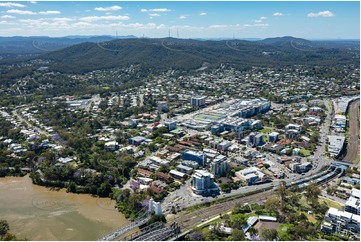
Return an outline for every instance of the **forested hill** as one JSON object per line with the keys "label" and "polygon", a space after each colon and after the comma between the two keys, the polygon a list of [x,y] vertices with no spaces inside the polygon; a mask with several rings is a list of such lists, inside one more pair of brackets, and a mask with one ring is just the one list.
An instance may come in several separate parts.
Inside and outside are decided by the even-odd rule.
{"label": "forested hill", "polygon": [[[110,41],[116,38],[111,36],[74,36],[58,37],[36,36],[22,37],[24,36],[14,36],[12,37],[0,37],[0,54],[32,54],[43,53],[47,51],[52,51],[62,49],[68,47],[72,45],[78,44],[86,42],[93,42]],[[116,37],[120,39],[131,38],[135,38],[135,36],[120,36]]]}
{"label": "forested hill", "polygon": [[217,41],[167,38],[159,39],[149,39],[143,38],[114,40],[105,42],[91,43],[84,43],[76,45],[56,51],[43,54],[40,58],[54,61],[51,69],[62,72],[80,73],[98,69],[103,69],[134,64],[140,64],[146,68],[153,68],[164,70],[171,68],[185,70],[194,70],[201,67],[207,62],[210,67],[217,66],[223,63],[234,65],[239,67],[264,66],[306,65],[315,66],[328,66],[353,63],[358,65],[359,59],[357,56],[359,52],[354,50],[359,48],[357,42],[346,48],[342,45],[338,46],[290,37],[285,37],[281,38],[267,39],[260,41],[230,40]]}

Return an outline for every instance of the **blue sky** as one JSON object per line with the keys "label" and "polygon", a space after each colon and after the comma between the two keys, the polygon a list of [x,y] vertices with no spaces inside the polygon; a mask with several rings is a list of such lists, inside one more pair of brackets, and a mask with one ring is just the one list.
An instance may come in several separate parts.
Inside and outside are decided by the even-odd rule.
{"label": "blue sky", "polygon": [[224,2],[206,1],[201,2],[143,1],[95,1],[91,2],[83,1],[62,2],[56,1],[0,1],[0,36],[40,36],[95,35],[116,35],[131,35],[151,37],[167,37],[170,31],[171,37],[177,37],[177,31],[180,38],[216,38],[220,37],[251,38],[262,38],[282,36],[292,36],[311,39],[327,38],[360,39],[360,3],[356,1],[322,1],[318,2],[310,1],[301,2],[289,1],[269,1],[265,2],[257,1]]}

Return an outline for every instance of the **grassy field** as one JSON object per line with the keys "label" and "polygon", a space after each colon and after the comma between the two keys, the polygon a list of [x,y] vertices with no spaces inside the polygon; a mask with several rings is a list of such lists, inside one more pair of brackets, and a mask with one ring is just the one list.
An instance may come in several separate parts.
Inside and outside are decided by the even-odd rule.
{"label": "grassy field", "polygon": [[305,156],[309,156],[311,153],[311,151],[303,148],[304,149],[299,150],[301,151],[299,152]]}
{"label": "grassy field", "polygon": [[221,114],[209,113],[201,113],[194,116],[194,118],[198,120],[214,120],[212,121],[218,120],[224,117],[225,116]]}
{"label": "grassy field", "polygon": [[267,133],[271,133],[273,130],[270,128],[264,128],[259,131],[259,132],[269,134]]}
{"label": "grassy field", "polygon": [[308,214],[307,212],[303,212],[303,214],[307,217],[309,221],[313,223],[317,221],[314,214]]}
{"label": "grassy field", "polygon": [[319,197],[319,201],[320,203],[325,202],[327,203],[329,207],[334,207],[334,208],[342,210],[345,207],[340,204],[327,198],[321,197]]}

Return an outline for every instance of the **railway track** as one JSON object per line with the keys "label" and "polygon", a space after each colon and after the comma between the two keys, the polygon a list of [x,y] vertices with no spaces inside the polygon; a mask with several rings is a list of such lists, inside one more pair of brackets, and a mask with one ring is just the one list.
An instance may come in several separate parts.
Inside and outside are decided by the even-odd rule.
{"label": "railway track", "polygon": [[256,201],[264,199],[264,198],[274,194],[274,190],[268,190],[255,194],[247,196],[238,197],[231,200],[218,203],[214,204],[209,207],[202,208],[190,213],[184,215],[174,220],[178,223],[178,224],[182,230],[186,229],[200,222],[209,218],[220,214],[228,211],[234,207],[238,203],[247,203]]}

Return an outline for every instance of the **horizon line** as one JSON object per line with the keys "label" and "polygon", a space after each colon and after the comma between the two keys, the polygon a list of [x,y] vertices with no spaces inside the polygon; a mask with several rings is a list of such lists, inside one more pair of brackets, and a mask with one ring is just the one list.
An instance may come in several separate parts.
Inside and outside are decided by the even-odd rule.
{"label": "horizon line", "polygon": [[1,36],[0,37],[1,38],[12,38],[16,37],[31,38],[41,37],[54,38],[70,38],[68,37],[76,38],[80,38],[87,37],[85,38],[98,37],[111,37],[115,39],[118,39],[124,37],[129,37],[136,39],[134,38],[145,39],[143,38],[150,39],[160,39],[171,38],[175,39],[194,40],[202,39],[207,40],[215,39],[224,40],[233,40],[231,39],[238,40],[243,40],[247,39],[262,40],[272,38],[283,38],[287,37],[303,39],[308,40],[356,40],[360,41],[360,38],[324,38],[312,37],[314,38],[300,37],[291,36],[287,35],[283,36],[263,37],[265,38],[257,37],[245,37],[241,38],[229,37],[193,37],[185,38],[168,36],[162,37],[149,37],[145,36],[127,35],[123,35],[119,36],[115,35],[109,35],[106,34],[102,35],[70,35],[58,36],[36,35],[29,35],[27,36],[23,35]]}

